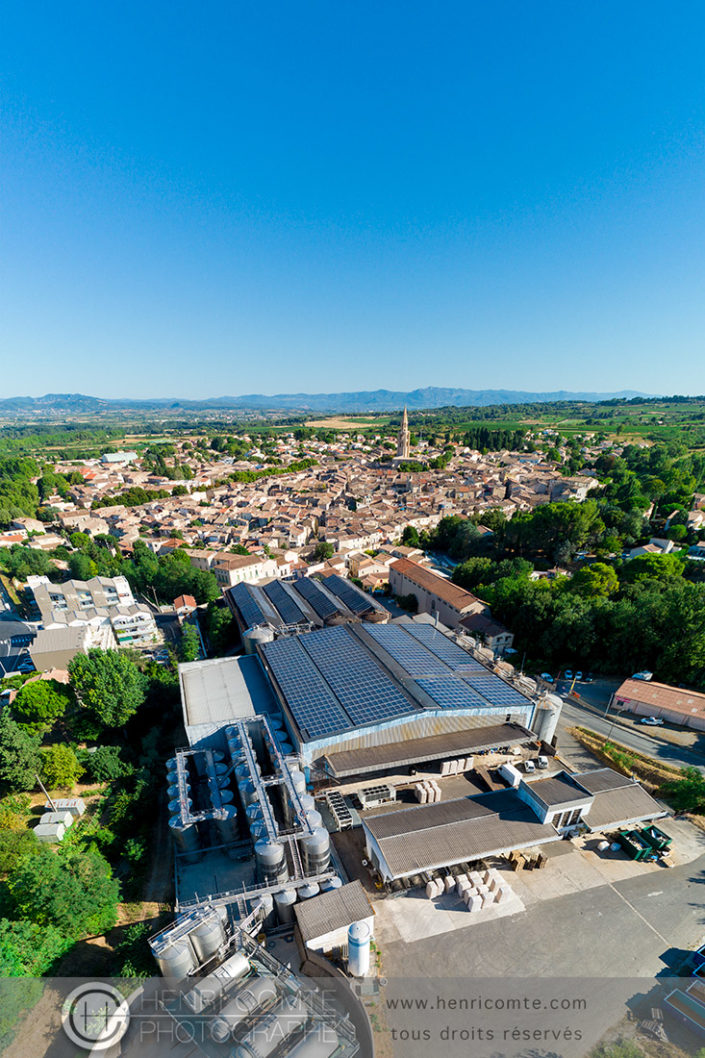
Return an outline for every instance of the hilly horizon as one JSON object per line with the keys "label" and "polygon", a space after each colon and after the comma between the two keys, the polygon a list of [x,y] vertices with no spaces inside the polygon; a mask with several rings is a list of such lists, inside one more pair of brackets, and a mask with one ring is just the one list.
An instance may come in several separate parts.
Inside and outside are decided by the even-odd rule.
{"label": "hilly horizon", "polygon": [[378,390],[334,393],[254,394],[215,397],[199,400],[172,398],[102,398],[78,393],[48,394],[38,397],[21,396],[0,398],[0,413],[10,414],[95,413],[123,410],[205,410],[282,411],[317,413],[332,413],[399,412],[405,405],[411,410],[436,409],[449,406],[462,407],[579,401],[594,402],[618,399],[652,398],[653,395],[634,390],[607,392],[557,390],[537,392],[497,389],[472,390],[446,387],[425,387],[406,392],[383,389]]}

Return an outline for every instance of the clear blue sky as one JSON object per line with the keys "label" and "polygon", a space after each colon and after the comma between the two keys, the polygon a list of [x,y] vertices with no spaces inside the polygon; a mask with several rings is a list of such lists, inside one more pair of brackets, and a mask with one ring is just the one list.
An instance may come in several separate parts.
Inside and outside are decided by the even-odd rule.
{"label": "clear blue sky", "polygon": [[639,390],[654,392],[705,393],[705,5],[695,2],[458,2],[221,2],[6,3],[0,21],[0,346],[3,396],[73,390],[105,396],[192,396],[452,385],[476,388]]}

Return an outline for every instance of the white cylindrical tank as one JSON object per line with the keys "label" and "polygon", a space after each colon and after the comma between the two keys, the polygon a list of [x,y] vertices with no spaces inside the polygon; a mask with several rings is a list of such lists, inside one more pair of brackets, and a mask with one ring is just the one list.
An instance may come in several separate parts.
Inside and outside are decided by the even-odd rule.
{"label": "white cylindrical tank", "polygon": [[303,810],[305,812],[315,811],[315,799],[312,795],[304,794],[300,796],[300,803]]}
{"label": "white cylindrical tank", "polygon": [[222,844],[228,844],[237,841],[239,834],[238,812],[236,807],[232,804],[224,806],[222,817],[216,820],[216,826],[219,838]]}
{"label": "white cylindrical tank", "polygon": [[301,886],[298,890],[298,894],[301,900],[307,900],[319,895],[320,891],[319,885],[315,883],[311,883]]}
{"label": "white cylindrical tank", "polygon": [[236,994],[229,1000],[209,1026],[209,1032],[213,1040],[219,1043],[225,1043],[228,1039],[233,1037],[240,1023],[249,1018],[259,1008],[274,1001],[279,996],[272,978],[259,977],[239,989]]}
{"label": "white cylindrical tank", "polygon": [[306,812],[306,821],[311,829],[322,828],[323,820],[321,814],[315,809]]}
{"label": "white cylindrical tank", "polygon": [[157,958],[157,964],[162,975],[180,980],[197,968],[197,960],[192,945],[187,937],[182,937],[169,944]]}
{"label": "white cylindrical tank", "polygon": [[220,917],[214,913],[197,925],[188,935],[193,946],[200,963],[204,963],[216,954],[225,941],[225,934]]}
{"label": "white cylindrical tank", "polygon": [[344,884],[338,875],[337,875],[330,879],[321,883],[321,891],[326,892],[341,888]]}
{"label": "white cylindrical tank", "polygon": [[214,972],[199,980],[190,991],[183,995],[182,1000],[185,1006],[194,1013],[198,1014],[221,997],[234,981],[242,977],[249,972],[250,966],[249,961],[241,952],[237,952],[220,965]]}
{"label": "white cylindrical tank", "polygon": [[300,769],[292,769],[290,772],[290,776],[294,787],[300,795],[305,794],[307,790],[305,776]]}
{"label": "white cylindrical tank", "polygon": [[557,695],[549,694],[539,702],[536,708],[532,724],[532,729],[539,739],[547,743],[552,743],[562,708],[562,701]]}
{"label": "white cylindrical tank", "polygon": [[268,627],[263,626],[247,629],[242,636],[242,641],[246,654],[254,654],[258,644],[268,643],[274,641],[274,631]]}
{"label": "white cylindrical tank", "polygon": [[369,972],[370,960],[370,950],[371,932],[368,924],[363,921],[352,923],[348,931],[348,968],[351,975],[355,977],[363,977]]}
{"label": "white cylindrical tank", "polygon": [[328,832],[322,827],[317,827],[312,833],[304,835],[301,841],[301,849],[304,869],[307,875],[317,875],[327,870],[330,860],[330,838]]}
{"label": "white cylindrical tank", "polygon": [[175,815],[169,819],[169,826],[172,836],[177,848],[183,855],[185,862],[190,863],[199,862],[202,856],[200,849],[200,840],[196,825],[192,823],[184,826],[180,817]]}
{"label": "white cylindrical tank", "polygon": [[258,840],[255,845],[255,858],[259,875],[263,882],[282,882],[288,878],[288,870],[286,860],[284,845],[264,840]]}
{"label": "white cylindrical tank", "polygon": [[297,900],[297,892],[294,888],[284,890],[274,894],[274,900],[275,908],[279,922],[283,925],[289,925],[293,923],[294,919],[294,905]]}

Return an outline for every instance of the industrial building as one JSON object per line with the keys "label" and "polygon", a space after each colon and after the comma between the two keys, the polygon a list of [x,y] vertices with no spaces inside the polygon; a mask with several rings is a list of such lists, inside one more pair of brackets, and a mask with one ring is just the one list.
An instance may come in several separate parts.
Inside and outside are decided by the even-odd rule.
{"label": "industrial building", "polygon": [[389,612],[375,599],[338,574],[334,574],[323,579],[300,577],[291,581],[275,580],[258,585],[241,583],[225,592],[226,600],[234,616],[246,649],[253,649],[253,644],[297,631],[301,631],[357,621],[385,622],[389,620]]}
{"label": "industrial building", "polygon": [[665,809],[636,782],[606,768],[575,775],[561,772],[551,777],[530,782],[523,780],[514,788],[447,801],[383,811],[365,815],[363,825],[367,855],[385,882],[446,868],[460,863],[481,860],[556,841],[567,831],[581,824],[593,832],[651,820],[666,815]]}
{"label": "industrial building", "polygon": [[259,652],[297,749],[306,765],[329,754],[368,748],[500,724],[513,724],[531,728],[537,704],[525,692],[471,656],[466,650],[432,625],[408,621],[386,625],[360,624],[323,629],[260,644]]}
{"label": "industrial building", "polygon": [[699,730],[705,730],[705,694],[682,688],[678,688],[649,680],[637,679],[629,679],[624,681],[615,693],[614,706],[617,711],[626,711],[638,716],[654,716],[665,721]]}

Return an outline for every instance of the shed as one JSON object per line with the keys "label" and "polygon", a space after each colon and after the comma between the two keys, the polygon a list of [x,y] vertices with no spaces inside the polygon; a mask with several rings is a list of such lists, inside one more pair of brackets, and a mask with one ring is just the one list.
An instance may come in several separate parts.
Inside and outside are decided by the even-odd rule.
{"label": "shed", "polygon": [[57,811],[55,812],[47,812],[43,814],[40,820],[40,825],[61,824],[66,830],[71,826],[74,820],[74,816],[68,811]]}
{"label": "shed", "polygon": [[296,904],[294,909],[298,926],[304,945],[311,949],[325,953],[344,946],[347,942],[347,931],[354,922],[366,922],[372,936],[374,913],[359,879],[348,884],[310,899]]}
{"label": "shed", "polygon": [[85,803],[82,798],[75,797],[73,798],[56,798],[51,802],[47,801],[44,806],[45,812],[52,812],[56,811],[63,812],[70,812],[72,816],[79,817],[83,815],[85,811]]}
{"label": "shed", "polygon": [[65,834],[65,827],[60,823],[49,823],[45,824],[41,823],[34,828],[34,833],[38,841],[45,843],[57,843],[62,841]]}

